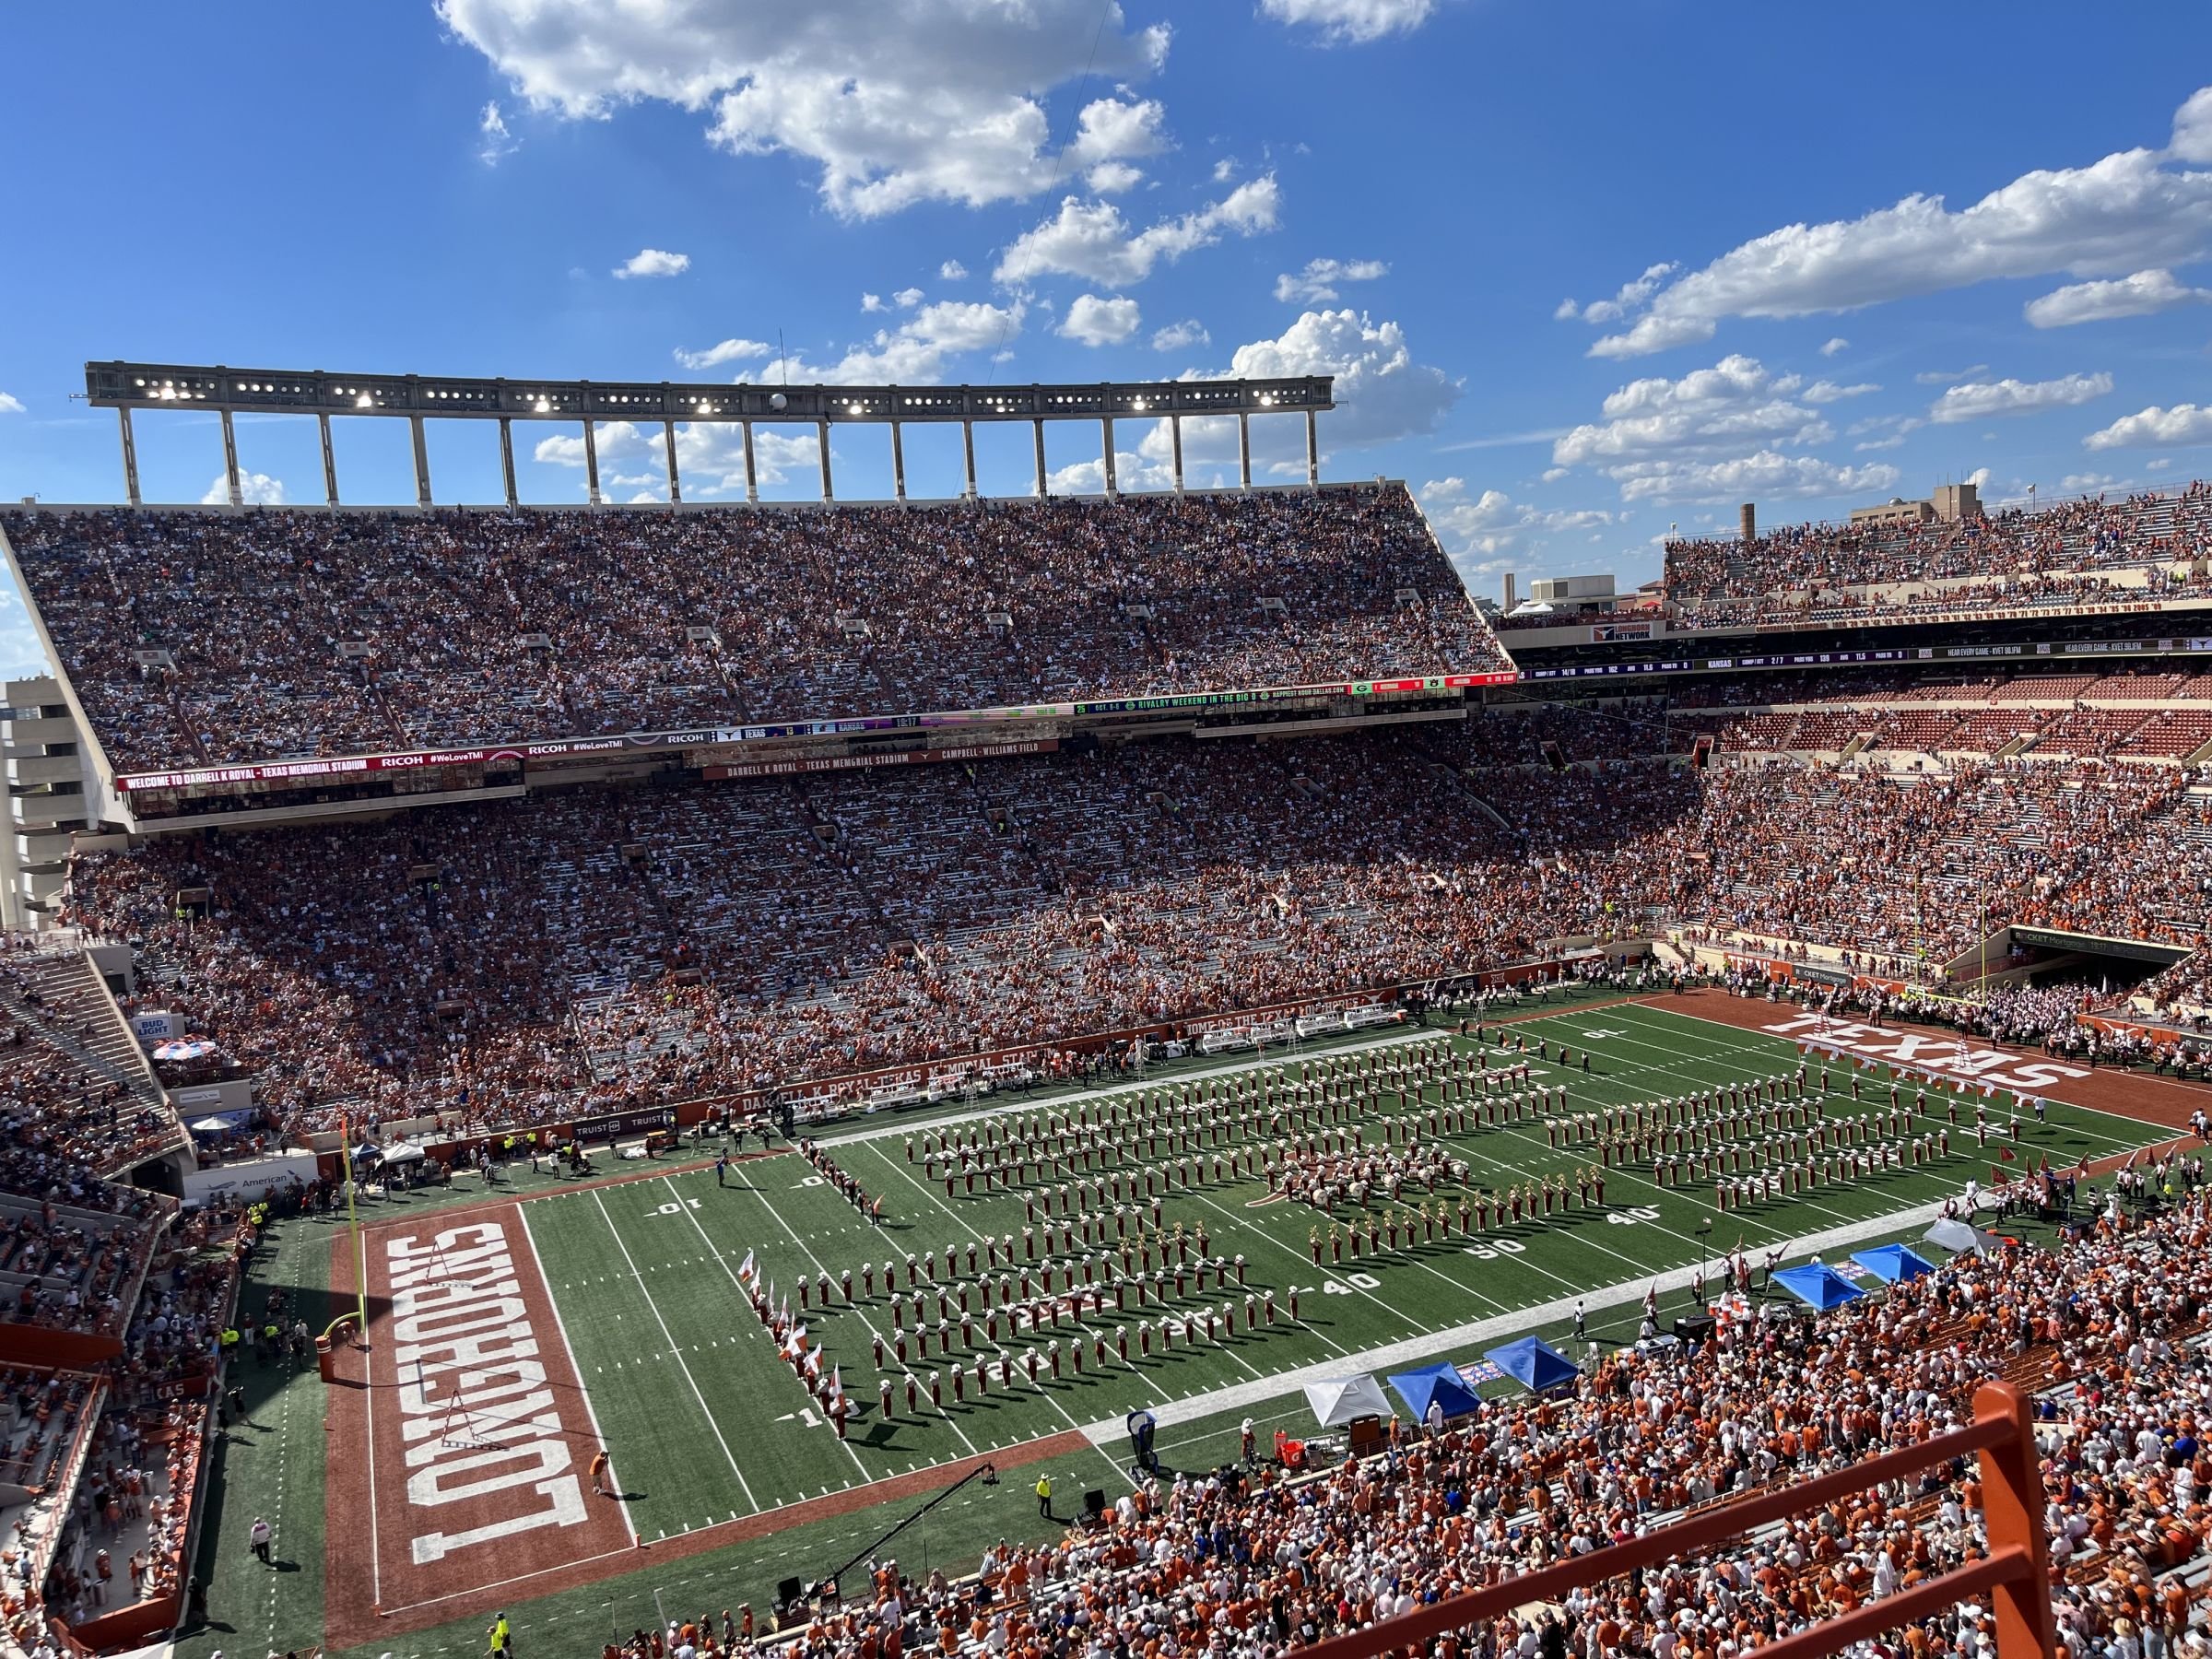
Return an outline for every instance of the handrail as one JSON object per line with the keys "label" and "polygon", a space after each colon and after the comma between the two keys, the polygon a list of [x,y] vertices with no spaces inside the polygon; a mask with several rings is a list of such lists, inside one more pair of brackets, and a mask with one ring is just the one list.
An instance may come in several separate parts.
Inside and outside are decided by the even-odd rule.
{"label": "handrail", "polygon": [[1370,1659],[1394,1653],[1413,1653],[1445,1632],[1497,1618],[1535,1601],[1559,1601],[1572,1590],[1649,1568],[1690,1551],[1712,1546],[1759,1526],[1971,1453],[1980,1453],[1989,1553],[1980,1559],[1762,1648],[1762,1659],[1810,1659],[1952,1606],[1971,1594],[1992,1592],[1999,1659],[2052,1659],[2055,1641],[2038,1453],[2028,1396],[2013,1383],[1993,1381],[1976,1392],[1974,1421],[1965,1427],[1866,1459],[1808,1481],[1791,1483],[1716,1513],[1690,1518],[1618,1545],[1455,1595],[1300,1650],[1301,1659]]}

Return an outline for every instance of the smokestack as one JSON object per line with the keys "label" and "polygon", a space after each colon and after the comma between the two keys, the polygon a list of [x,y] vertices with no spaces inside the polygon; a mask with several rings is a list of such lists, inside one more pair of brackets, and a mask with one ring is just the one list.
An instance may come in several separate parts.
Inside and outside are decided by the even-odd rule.
{"label": "smokestack", "polygon": [[1744,502],[1740,508],[1739,534],[1742,540],[1747,543],[1756,539],[1756,511],[1754,502]]}
{"label": "smokestack", "polygon": [[1514,573],[1507,572],[1502,577],[1502,609],[1509,614],[1516,606],[1516,577]]}

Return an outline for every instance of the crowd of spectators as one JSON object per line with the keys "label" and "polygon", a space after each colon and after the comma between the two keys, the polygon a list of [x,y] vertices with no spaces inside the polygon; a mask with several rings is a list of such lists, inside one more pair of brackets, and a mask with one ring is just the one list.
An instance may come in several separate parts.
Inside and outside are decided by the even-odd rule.
{"label": "crowd of spectators", "polygon": [[68,914],[100,936],[135,940],[177,1010],[247,1074],[279,1132],[443,1117],[448,1127],[500,1125],[1017,1048],[1498,967],[1564,938],[1633,935],[1668,923],[1934,965],[1967,948],[1982,925],[2012,922],[2195,943],[2212,824],[2174,768],[1966,762],[1909,776],[1730,765],[1701,771],[1623,757],[1656,727],[1648,710],[1589,716],[1540,707],[1524,713],[1273,745],[1146,743],[994,762],[574,794],[425,811],[381,823],[167,841],[75,862]]}
{"label": "crowd of spectators", "polygon": [[[2077,1659],[2205,1654],[2189,1575],[2212,1540],[2212,1456],[2201,1436],[2212,1401],[2212,1353],[2194,1342],[2212,1295],[2205,1197],[2182,1188],[2173,1206],[2137,1222],[2114,1205],[2086,1237],[2060,1248],[1960,1255],[1932,1274],[1804,1322],[1764,1322],[1741,1293],[1751,1269],[1740,1262],[1713,1339],[1695,1346],[1644,1344],[1591,1359],[1565,1394],[1488,1400],[1470,1416],[1300,1477],[1270,1465],[1145,1479],[1092,1522],[1038,1546],[1001,1543],[970,1577],[907,1577],[894,1559],[874,1561],[869,1591],[795,1623],[791,1637],[813,1659],[933,1649],[947,1655],[1272,1653],[1296,1648],[1565,1559],[1590,1556],[1677,1517],[1835,1471],[1963,1423],[1981,1383],[2001,1376],[2033,1392],[2061,1650]],[[1988,1546],[1978,1466],[1962,1459],[1668,1561],[1453,1633],[1437,1652],[1466,1658],[1739,1655],[1975,1559]],[[1881,1653],[1983,1659],[1994,1649],[1992,1606],[1971,1597],[1887,1637]]]}
{"label": "crowd of spectators", "polygon": [[1653,857],[1659,841],[1693,820],[1699,790],[1660,763],[1496,776],[1478,803],[1451,773],[1451,755],[1388,732],[1259,749],[1154,745],[835,780],[758,780],[434,809],[387,823],[151,843],[76,861],[68,915],[103,936],[137,940],[170,1004],[259,1082],[259,1101],[293,1129],[453,1113],[488,1124],[528,1121],[566,1106],[669,1098],[1050,1041],[1527,959],[1544,939],[1632,922],[1618,898],[1675,880]]}
{"label": "crowd of spectators", "polygon": [[0,520],[67,673],[111,760],[125,771],[318,754],[348,754],[978,708],[1511,668],[1417,509],[1400,486],[1326,489],[885,507],[656,512],[7,512]]}
{"label": "crowd of spectators", "polygon": [[1784,525],[1750,540],[1684,539],[1665,547],[1665,594],[1677,609],[1677,626],[1719,626],[1887,616],[1904,618],[2006,606],[2060,606],[2201,595],[2210,591],[2198,562],[2212,545],[2212,485],[2199,480],[2178,493],[2146,494],[2111,502],[2099,496],[2036,510],[2015,507],[1965,520]]}
{"label": "crowd of spectators", "polygon": [[8,935],[0,945],[0,1191],[44,1192],[39,1185],[15,1186],[11,1179],[20,1167],[81,1186],[94,1176],[118,1173],[182,1139],[175,1115],[151,1081],[85,957],[67,942]]}

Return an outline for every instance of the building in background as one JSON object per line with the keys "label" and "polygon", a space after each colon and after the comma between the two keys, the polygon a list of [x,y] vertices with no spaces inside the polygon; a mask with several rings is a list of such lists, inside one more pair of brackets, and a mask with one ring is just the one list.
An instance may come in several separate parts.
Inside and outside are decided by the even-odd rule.
{"label": "building in background", "polygon": [[100,786],[58,682],[51,677],[0,682],[0,758],[5,760],[8,811],[5,838],[0,838],[0,924],[13,931],[49,926],[64,882],[72,835],[88,826]]}

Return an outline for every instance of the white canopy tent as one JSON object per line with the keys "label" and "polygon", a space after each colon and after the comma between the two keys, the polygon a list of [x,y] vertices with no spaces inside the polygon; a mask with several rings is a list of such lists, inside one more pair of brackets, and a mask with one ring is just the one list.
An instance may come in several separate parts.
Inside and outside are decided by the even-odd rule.
{"label": "white canopy tent", "polygon": [[1371,1375],[1361,1374],[1345,1378],[1325,1380],[1305,1385],[1304,1392],[1320,1427],[1342,1428],[1361,1418],[1392,1416],[1393,1408],[1378,1382]]}
{"label": "white canopy tent", "polygon": [[1923,1237],[1925,1241],[1956,1253],[1972,1251],[1987,1253],[2001,1247],[2005,1241],[1997,1235],[1977,1229],[1963,1221],[1947,1218],[1936,1221]]}

